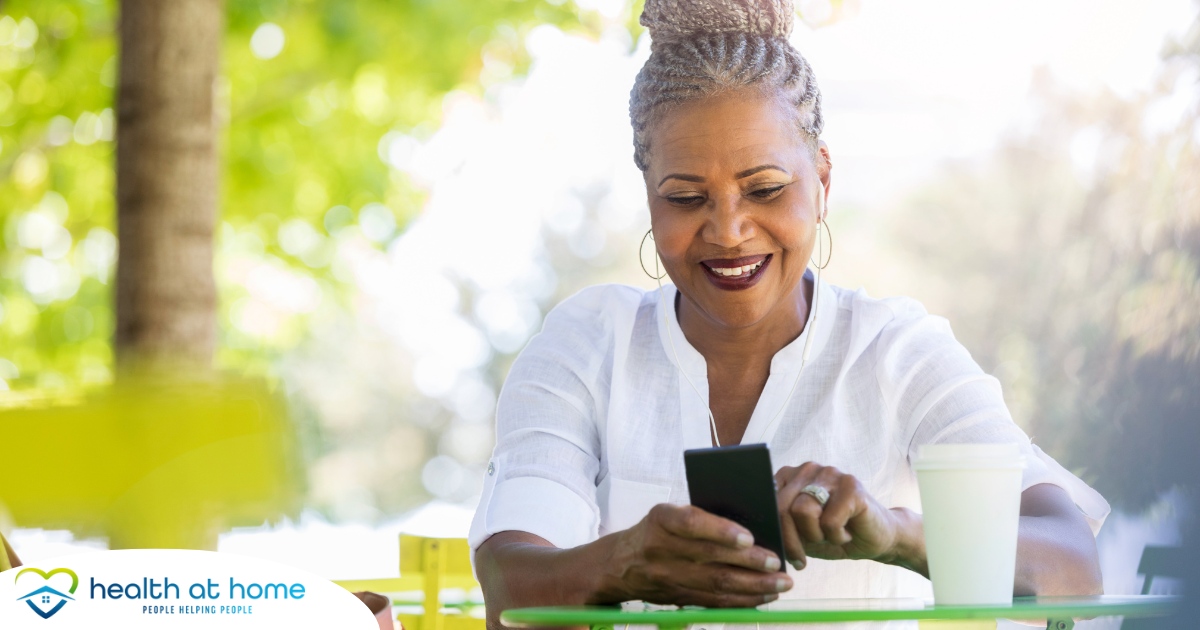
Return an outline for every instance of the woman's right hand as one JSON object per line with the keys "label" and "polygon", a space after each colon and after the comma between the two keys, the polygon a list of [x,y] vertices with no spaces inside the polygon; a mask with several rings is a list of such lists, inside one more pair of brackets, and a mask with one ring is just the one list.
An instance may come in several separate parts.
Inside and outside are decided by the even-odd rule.
{"label": "woman's right hand", "polygon": [[771,551],[754,545],[750,532],[740,525],[695,507],[658,504],[637,525],[620,533],[607,568],[606,587],[601,589],[601,598],[613,601],[641,600],[653,603],[713,607],[753,607],[778,599],[778,593],[792,588],[792,579],[780,570],[780,559]]}

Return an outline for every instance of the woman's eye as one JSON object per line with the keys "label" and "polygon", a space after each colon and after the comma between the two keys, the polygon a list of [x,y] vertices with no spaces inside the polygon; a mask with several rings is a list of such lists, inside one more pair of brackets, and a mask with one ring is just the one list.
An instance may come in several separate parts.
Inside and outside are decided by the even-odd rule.
{"label": "woman's eye", "polygon": [[671,196],[667,198],[670,202],[677,205],[686,206],[694,205],[702,201],[704,197],[692,195],[693,196]]}
{"label": "woman's eye", "polygon": [[752,196],[761,199],[768,199],[774,196],[782,190],[784,186],[780,185],[780,186],[769,187],[755,190],[749,193]]}

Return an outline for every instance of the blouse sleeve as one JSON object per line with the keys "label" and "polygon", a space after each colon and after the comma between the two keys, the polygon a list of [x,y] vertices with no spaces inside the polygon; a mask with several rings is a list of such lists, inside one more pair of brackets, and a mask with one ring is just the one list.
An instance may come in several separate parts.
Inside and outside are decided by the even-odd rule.
{"label": "blouse sleeve", "polygon": [[604,396],[599,388],[610,353],[611,331],[603,315],[612,287],[598,287],[586,290],[561,303],[546,316],[542,331],[531,340],[512,366],[497,403],[497,442],[488,470],[481,499],[470,528],[469,541],[473,552],[493,534],[504,531],[523,531],[543,538],[559,548],[571,548],[597,539],[600,516],[596,495],[601,449],[599,437],[597,403]]}
{"label": "blouse sleeve", "polygon": [[896,317],[881,333],[878,346],[877,377],[901,430],[897,432],[898,447],[912,465],[920,445],[946,443],[1018,443],[1026,460],[1021,491],[1038,484],[1049,483],[1063,488],[1086,517],[1094,533],[1098,532],[1110,510],[1108,503],[1101,495],[1042,451],[1014,422],[1005,404],[999,381],[982,370],[963,345],[955,339],[945,318],[928,315],[914,300],[892,302]]}

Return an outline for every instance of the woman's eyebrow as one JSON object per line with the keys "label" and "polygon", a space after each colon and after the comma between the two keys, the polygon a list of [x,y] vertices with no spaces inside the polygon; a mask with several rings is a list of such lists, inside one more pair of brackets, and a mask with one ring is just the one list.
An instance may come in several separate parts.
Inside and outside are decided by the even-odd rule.
{"label": "woman's eyebrow", "polygon": [[[771,164],[765,164],[748,169],[740,172],[735,175],[735,179],[742,179],[766,170],[777,170],[785,174],[791,175],[785,168]],[[666,175],[659,183],[659,187],[669,179],[677,179],[690,182],[699,183],[703,183],[707,180],[700,176],[677,173]]]}
{"label": "woman's eyebrow", "polygon": [[677,173],[673,173],[666,176],[661,180],[658,186],[661,187],[663,183],[670,179],[679,179],[679,180],[697,183],[703,183],[707,180],[700,176]]}
{"label": "woman's eyebrow", "polygon": [[740,179],[745,178],[765,170],[777,170],[785,174],[790,175],[788,171],[782,167],[771,164],[765,164],[748,169],[740,172],[735,175],[735,179]]}

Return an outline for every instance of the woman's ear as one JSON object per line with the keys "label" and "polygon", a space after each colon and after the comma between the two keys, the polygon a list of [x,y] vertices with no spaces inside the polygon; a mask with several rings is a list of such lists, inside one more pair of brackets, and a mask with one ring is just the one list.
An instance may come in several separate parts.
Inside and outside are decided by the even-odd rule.
{"label": "woman's ear", "polygon": [[818,154],[814,160],[818,175],[822,184],[825,189],[825,196],[827,201],[831,188],[831,183],[832,159],[828,147],[824,141],[819,141],[818,148]]}

